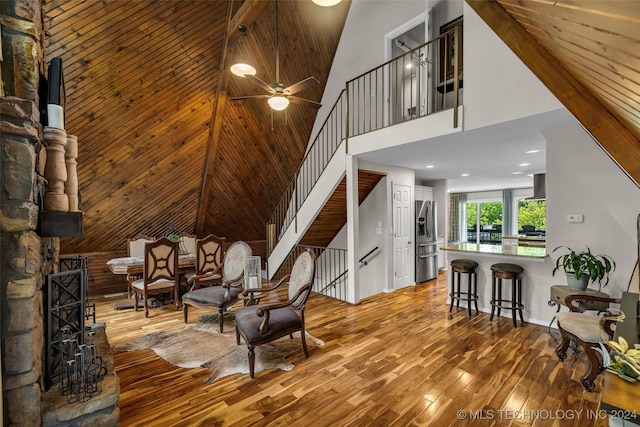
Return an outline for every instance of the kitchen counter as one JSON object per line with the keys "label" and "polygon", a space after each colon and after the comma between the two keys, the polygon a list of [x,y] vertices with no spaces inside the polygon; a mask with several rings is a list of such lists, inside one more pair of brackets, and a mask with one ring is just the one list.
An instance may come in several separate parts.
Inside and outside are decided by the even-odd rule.
{"label": "kitchen counter", "polygon": [[485,244],[462,243],[460,244],[451,245],[440,247],[441,250],[491,255],[502,256],[527,258],[534,259],[543,260],[547,257],[546,248],[544,247],[528,246],[509,246]]}
{"label": "kitchen counter", "polygon": [[503,243],[505,239],[508,240],[517,242],[517,245],[522,246],[533,246],[545,248],[546,244],[546,236],[532,236],[518,235],[516,236],[503,236]]}

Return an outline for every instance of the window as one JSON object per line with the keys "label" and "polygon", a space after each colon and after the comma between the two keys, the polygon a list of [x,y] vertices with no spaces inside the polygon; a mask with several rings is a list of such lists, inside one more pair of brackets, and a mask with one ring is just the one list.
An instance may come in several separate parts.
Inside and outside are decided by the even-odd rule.
{"label": "window", "polygon": [[502,236],[502,201],[479,201],[477,202],[467,202],[466,207],[467,241],[471,243],[494,244],[501,244]]}
{"label": "window", "polygon": [[546,200],[523,200],[518,200],[518,226],[519,234],[531,234],[544,236],[546,233]]}

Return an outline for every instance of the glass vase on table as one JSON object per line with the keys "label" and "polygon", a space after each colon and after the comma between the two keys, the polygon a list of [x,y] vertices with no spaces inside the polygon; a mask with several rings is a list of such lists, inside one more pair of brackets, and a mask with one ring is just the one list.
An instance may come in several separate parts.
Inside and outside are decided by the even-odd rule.
{"label": "glass vase on table", "polygon": [[[261,256],[250,256],[245,258],[244,281],[244,285],[245,289],[255,289],[261,287]],[[251,292],[248,296],[246,303],[248,305],[258,304],[261,293],[255,293]]]}

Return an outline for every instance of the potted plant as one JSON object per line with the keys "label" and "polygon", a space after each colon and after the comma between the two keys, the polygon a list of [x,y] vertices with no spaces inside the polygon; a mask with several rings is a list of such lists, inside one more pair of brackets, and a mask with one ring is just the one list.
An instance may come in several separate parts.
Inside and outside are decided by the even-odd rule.
{"label": "potted plant", "polygon": [[562,268],[567,277],[567,283],[572,289],[583,290],[587,287],[589,282],[598,282],[600,288],[606,287],[609,281],[609,273],[615,270],[616,265],[614,261],[610,256],[603,254],[594,255],[588,246],[586,251],[577,252],[566,246],[559,246],[552,251],[555,252],[560,249],[568,251],[556,260],[552,275]]}

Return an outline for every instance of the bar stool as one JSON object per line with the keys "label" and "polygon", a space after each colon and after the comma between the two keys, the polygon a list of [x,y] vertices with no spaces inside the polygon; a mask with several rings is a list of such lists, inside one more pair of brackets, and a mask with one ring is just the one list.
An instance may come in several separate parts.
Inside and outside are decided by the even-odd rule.
{"label": "bar stool", "polygon": [[[490,321],[492,320],[497,307],[497,313],[499,317],[502,308],[512,310],[512,316],[514,327],[517,327],[516,312],[518,312],[522,323],[524,323],[522,311],[524,307],[522,303],[522,275],[524,268],[519,265],[507,263],[499,263],[491,265],[492,275],[492,298],[490,303],[492,307],[491,312]],[[511,280],[512,289],[511,292],[511,300],[503,299],[502,294],[502,279]]]}
{"label": "bar stool", "polygon": [[[478,307],[477,302],[478,298],[477,291],[477,273],[478,263],[475,261],[467,259],[457,259],[451,261],[451,267],[452,271],[451,278],[451,294],[450,292],[451,301],[450,312],[452,311],[455,300],[457,309],[459,306],[460,300],[467,301],[468,314],[471,315],[471,302],[473,301],[475,305],[476,315],[478,312]],[[466,296],[461,296],[461,274],[466,274],[468,278],[467,283],[467,289]]]}

